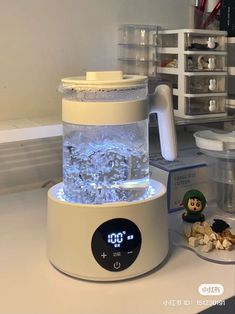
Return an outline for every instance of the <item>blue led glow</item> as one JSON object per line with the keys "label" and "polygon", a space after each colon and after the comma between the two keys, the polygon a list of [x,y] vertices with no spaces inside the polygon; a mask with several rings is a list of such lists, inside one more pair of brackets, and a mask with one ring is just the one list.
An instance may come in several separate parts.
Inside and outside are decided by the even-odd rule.
{"label": "blue led glow", "polygon": [[[151,185],[150,184],[146,192],[143,196],[138,198],[134,200],[134,202],[139,201],[143,201],[151,198],[158,193],[159,193],[160,190],[158,186],[156,186],[156,188]],[[57,199],[66,202],[68,202],[65,198],[64,194],[63,187],[62,187],[57,190],[56,197]],[[120,203],[129,203],[125,201],[121,202],[117,202]],[[74,202],[69,202],[71,203],[76,203]],[[107,202],[106,204],[108,204]]]}

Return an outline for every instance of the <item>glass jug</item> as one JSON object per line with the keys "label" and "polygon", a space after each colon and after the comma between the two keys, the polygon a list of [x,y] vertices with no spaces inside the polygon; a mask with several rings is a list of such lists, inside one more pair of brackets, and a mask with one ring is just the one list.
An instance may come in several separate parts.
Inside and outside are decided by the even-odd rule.
{"label": "glass jug", "polygon": [[63,129],[64,136],[63,149],[63,192],[65,201],[86,204],[96,204],[140,200],[149,196],[149,155],[148,132],[148,118],[150,112],[158,112],[160,137],[162,153],[167,160],[174,160],[176,156],[176,143],[170,90],[167,85],[158,86],[159,90],[151,98],[151,102],[147,98],[147,78],[143,76],[137,76],[123,75],[121,71],[112,72],[87,72],[86,77],[75,77],[62,79],[60,90],[63,94],[62,105]]}

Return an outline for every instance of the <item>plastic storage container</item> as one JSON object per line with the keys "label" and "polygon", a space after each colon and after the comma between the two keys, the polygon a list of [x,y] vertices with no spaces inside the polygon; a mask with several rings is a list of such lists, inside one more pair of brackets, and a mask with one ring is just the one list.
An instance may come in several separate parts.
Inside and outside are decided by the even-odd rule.
{"label": "plastic storage container", "polygon": [[231,67],[235,67],[235,37],[233,41],[234,42],[228,43],[228,66]]}
{"label": "plastic storage container", "polygon": [[164,68],[173,69],[178,68],[178,55],[176,54],[162,54],[160,58],[159,59],[159,63],[160,67]]}
{"label": "plastic storage container", "polygon": [[150,45],[155,46],[157,45],[158,35],[158,26],[154,25],[148,25],[128,24],[124,24],[119,27],[119,44],[127,44],[140,45],[144,45],[148,46]]}
{"label": "plastic storage container", "polygon": [[152,46],[151,47],[145,46],[140,46],[130,45],[126,44],[128,45],[121,45],[119,56],[120,59],[130,60],[145,61],[155,61],[157,60],[156,53],[156,48]]}
{"label": "plastic storage container", "polygon": [[219,208],[223,210],[231,213],[235,213],[235,132],[229,133],[223,133],[218,131],[218,133],[208,130],[203,131],[199,131],[194,134],[196,140],[196,144],[205,155],[207,158],[207,160],[211,182],[214,185],[216,202],[217,202]]}
{"label": "plastic storage container", "polygon": [[204,72],[204,71],[208,72],[223,71],[227,71],[226,55],[225,57],[225,55],[201,54],[200,55],[196,54],[191,54],[186,56],[185,66],[185,70],[187,71],[191,71]]}
{"label": "plastic storage container", "polygon": [[219,117],[226,116],[225,104],[227,95],[227,39],[226,37],[227,33],[223,31],[196,29],[180,29],[176,30],[159,30],[159,36],[162,46],[158,48],[158,56],[159,60],[158,65],[157,72],[161,74],[163,80],[167,80],[173,85],[173,92],[174,114],[179,117],[193,119],[210,117],[211,113],[215,117]]}
{"label": "plastic storage container", "polygon": [[226,111],[226,99],[223,97],[218,97],[212,96],[214,97],[186,97],[185,102],[186,103],[185,112],[186,115],[195,115],[212,114],[225,113]]}
{"label": "plastic storage container", "polygon": [[226,78],[224,75],[218,76],[214,75],[208,76],[199,75],[195,75],[193,76],[186,76],[186,93],[191,94],[197,94],[218,93],[226,93],[227,88],[226,87]]}
{"label": "plastic storage container", "polygon": [[228,40],[228,75],[229,73],[228,80],[228,113],[232,115],[234,114],[235,108],[235,37],[229,37]]}
{"label": "plastic storage container", "polygon": [[[163,48],[174,48],[178,47],[178,34],[174,33],[173,34],[169,33],[168,32],[167,36],[162,36],[160,35],[159,37],[159,46]],[[162,34],[161,32],[160,30],[160,34],[161,34]],[[166,32],[168,31],[164,31],[162,32]]]}
{"label": "plastic storage container", "polygon": [[156,76],[157,72],[157,63],[154,61],[147,61],[133,60],[119,59],[120,63],[121,61],[121,65],[122,71],[126,74],[130,75],[132,74],[137,75]]}
{"label": "plastic storage container", "polygon": [[200,33],[186,33],[185,36],[185,50],[198,51],[225,51],[226,49],[226,41],[227,41],[225,36],[219,36],[215,34],[211,33],[212,34]]}
{"label": "plastic storage container", "polygon": [[158,26],[152,25],[144,25],[126,24],[119,27],[119,39],[118,48],[119,46],[118,58],[122,71],[126,74],[130,74],[152,76],[156,76],[157,66],[157,59],[156,48],[158,44]]}

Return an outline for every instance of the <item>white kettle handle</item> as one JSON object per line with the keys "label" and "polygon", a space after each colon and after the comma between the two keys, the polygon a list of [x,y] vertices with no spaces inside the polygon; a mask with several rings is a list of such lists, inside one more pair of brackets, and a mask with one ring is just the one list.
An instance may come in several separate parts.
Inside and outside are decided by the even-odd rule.
{"label": "white kettle handle", "polygon": [[171,90],[169,86],[165,84],[161,84],[156,87],[154,94],[150,96],[150,113],[157,113],[158,117],[158,123],[160,139],[161,153],[164,158],[169,161],[175,160],[177,156],[177,142],[175,128],[173,109],[172,95]]}

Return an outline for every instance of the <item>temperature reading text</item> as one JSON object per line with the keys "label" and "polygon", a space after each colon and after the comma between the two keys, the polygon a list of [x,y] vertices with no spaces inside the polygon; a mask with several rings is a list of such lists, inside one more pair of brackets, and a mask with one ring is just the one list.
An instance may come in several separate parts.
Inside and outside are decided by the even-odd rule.
{"label": "temperature reading text", "polygon": [[113,233],[108,234],[107,238],[107,242],[111,244],[116,248],[120,247],[123,242],[123,241],[127,240],[125,241],[133,240],[134,238],[134,234],[126,235],[126,231],[121,231],[123,232]]}

